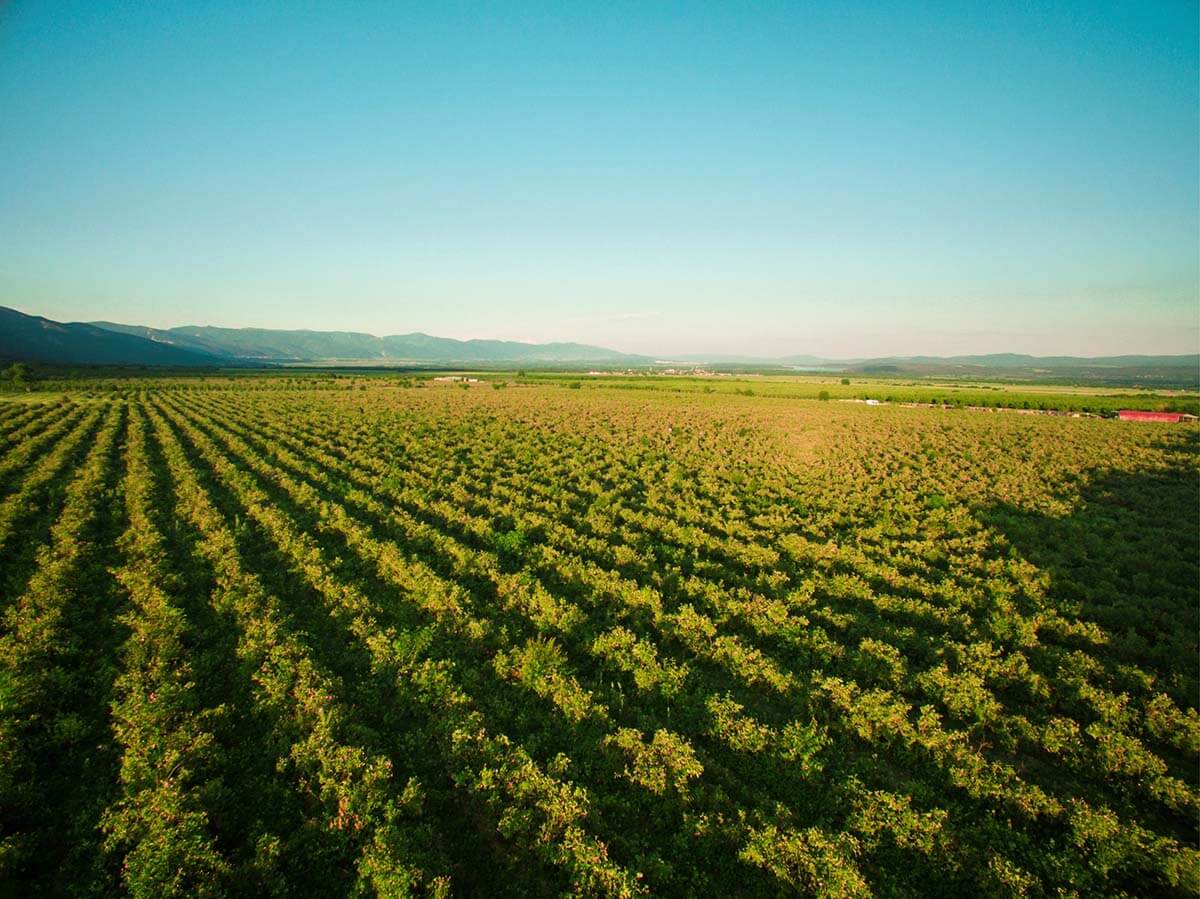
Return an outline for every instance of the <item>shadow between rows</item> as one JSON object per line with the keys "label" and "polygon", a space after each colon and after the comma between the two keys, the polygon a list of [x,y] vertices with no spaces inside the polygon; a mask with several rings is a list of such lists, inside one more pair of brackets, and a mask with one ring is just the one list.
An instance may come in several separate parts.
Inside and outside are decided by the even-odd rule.
{"label": "shadow between rows", "polygon": [[[205,807],[218,845],[238,870],[237,892],[247,896],[284,892],[291,895],[318,895],[330,886],[330,873],[347,867],[336,865],[340,839],[304,826],[313,804],[282,779],[275,763],[289,751],[272,733],[272,724],[253,701],[255,669],[238,654],[239,628],[231,613],[217,609],[210,600],[217,589],[215,572],[198,548],[204,537],[193,524],[179,515],[160,514],[158,524],[165,539],[170,572],[180,579],[172,594],[187,618],[187,654],[202,708],[226,707],[226,714],[216,724],[216,734],[223,747],[219,770],[205,788]],[[172,509],[171,477],[158,439],[147,439],[146,445],[153,482],[153,508]],[[272,860],[260,856],[260,847],[280,839],[279,854]],[[288,839],[298,833],[303,835],[301,840]]]}
{"label": "shadow between rows", "polygon": [[[117,433],[106,453],[104,474],[96,495],[89,499],[99,507],[80,535],[80,549],[63,583],[51,584],[52,595],[33,596],[33,615],[59,604],[61,618],[48,617],[52,634],[34,632],[34,639],[50,639],[40,656],[27,664],[37,665],[32,685],[5,677],[5,706],[20,713],[14,747],[3,761],[10,767],[6,792],[13,802],[0,807],[0,820],[5,839],[16,852],[7,859],[12,879],[0,885],[0,895],[60,895],[79,888],[99,895],[116,887],[116,865],[102,850],[101,815],[115,797],[120,753],[108,725],[109,704],[118,667],[117,654],[128,630],[117,619],[125,598],[109,570],[111,547],[126,526],[119,496],[121,434],[125,424],[123,410]],[[101,415],[95,428],[104,426]]]}
{"label": "shadow between rows", "polygon": [[[535,758],[548,759],[561,750],[572,758],[572,778],[585,783],[606,782],[607,793],[593,796],[593,818],[614,851],[627,859],[646,849],[644,842],[631,839],[646,828],[663,830],[656,842],[665,853],[670,846],[694,854],[694,838],[685,841],[678,816],[682,810],[667,798],[648,804],[639,789],[613,778],[612,760],[597,748],[604,731],[587,722],[570,726],[533,693],[522,697],[520,688],[498,678],[483,647],[453,647],[445,636],[437,643],[456,663],[457,676],[496,731],[527,736],[533,741],[522,740]],[[340,535],[321,529],[312,513],[298,506],[280,487],[267,481],[231,454],[225,457],[251,477],[293,524],[319,542],[332,576],[354,586],[373,599],[383,622],[403,628],[424,626],[430,623],[408,608],[410,602],[395,585],[384,582]],[[319,611],[322,601],[292,570],[292,563],[269,544],[271,539],[263,533],[262,558],[276,562],[262,572],[264,583],[274,570],[274,584],[291,600],[305,599],[296,608],[312,606],[325,625],[309,620],[309,612],[302,613],[302,627],[340,627]],[[377,734],[389,735],[391,724],[379,719],[369,700],[355,710],[375,727]],[[360,684],[370,684],[369,691],[394,689],[385,679],[369,671],[346,677]],[[741,886],[746,890],[763,879],[760,871],[738,867]],[[345,630],[320,641],[322,645],[356,643],[354,636]],[[517,625],[515,617],[492,608],[497,621]],[[322,487],[307,481],[301,471],[293,474],[324,495]],[[385,739],[385,751],[395,752],[400,745]],[[725,772],[731,785],[738,781],[732,769]],[[470,893],[476,880],[474,876],[466,881]],[[682,865],[687,859],[680,857],[673,860]],[[208,424],[201,431],[214,429]]]}
{"label": "shadow between rows", "polygon": [[[190,439],[172,424],[186,456],[209,498],[234,533],[244,570],[258,579],[269,593],[277,598],[286,617],[285,626],[301,640],[317,667],[333,678],[345,708],[353,714],[346,719],[344,739],[374,754],[383,754],[397,762],[396,785],[399,791],[408,772],[417,776],[423,787],[427,815],[433,823],[435,848],[445,854],[456,893],[468,895],[493,895],[497,883],[516,884],[523,895],[553,895],[557,875],[515,855],[494,836],[495,825],[487,821],[488,814],[455,786],[452,776],[427,732],[428,715],[404,697],[394,678],[373,669],[371,657],[366,647],[328,607],[325,600],[295,568],[295,563],[278,547],[269,533],[249,516],[236,494],[219,479]],[[330,557],[325,538],[314,526],[299,528],[318,539],[331,572],[374,597],[392,588],[366,581],[364,567],[353,563],[353,556]],[[388,622],[402,629],[418,626],[402,601],[391,605],[402,614]],[[294,512],[284,497],[272,495],[271,502],[295,523]],[[237,460],[226,455],[242,472],[254,478],[264,490],[270,488]],[[353,868],[343,860],[340,869]],[[328,887],[327,881],[310,881]]]}
{"label": "shadow between rows", "polygon": [[[1045,657],[1040,666],[1068,664],[1071,651],[1083,651],[1105,676],[1101,684],[1114,692],[1146,697],[1164,691],[1180,709],[1196,709],[1200,693],[1200,478],[1189,450],[1171,443],[1167,466],[1133,471],[1112,469],[1094,470],[1083,484],[1070,515],[1053,516],[1001,502],[975,512],[982,523],[1002,536],[1013,552],[1046,574],[1049,582],[1042,602],[1064,618],[1093,624],[1103,632],[1106,642],[1101,646],[1055,635],[1042,641]],[[1195,821],[1169,811],[1144,796],[1132,794],[1098,770],[1086,783],[1076,784],[1142,820],[1155,820],[1186,842],[1196,843]],[[1171,774],[1197,789],[1195,758],[1156,738],[1152,750],[1168,765]],[[1046,770],[1036,777],[1049,788],[1055,786],[1053,772]]]}
{"label": "shadow between rows", "polygon": [[1133,663],[1152,675],[1179,705],[1195,707],[1200,690],[1197,678],[1198,642],[1200,623],[1200,475],[1193,466],[1174,464],[1166,467],[1133,472],[1116,470],[1094,472],[1085,484],[1070,515],[1056,517],[1001,503],[976,512],[981,521],[1000,534],[1022,558],[1050,576],[1046,601],[1066,617],[1094,623],[1110,637],[1111,662]]}

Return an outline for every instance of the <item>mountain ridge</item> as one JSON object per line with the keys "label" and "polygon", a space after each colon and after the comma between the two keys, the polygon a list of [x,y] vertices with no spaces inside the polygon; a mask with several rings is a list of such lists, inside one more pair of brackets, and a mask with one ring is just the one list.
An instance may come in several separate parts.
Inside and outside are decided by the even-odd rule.
{"label": "mountain ridge", "polygon": [[919,355],[842,359],[807,354],[761,357],[732,354],[690,354],[668,357],[643,356],[575,342],[530,343],[490,339],[458,340],[417,331],[380,337],[365,332],[298,329],[229,328],[204,325],[188,325],[165,329],[103,321],[64,323],[0,306],[0,360],[65,364],[115,364],[172,367],[270,366],[294,364],[473,365],[602,365],[633,368],[655,365],[691,365],[806,368],[846,374],[981,378],[990,376],[1024,380],[1089,381],[1097,383],[1200,387],[1200,354],[1166,355],[1131,354],[1103,357],[1043,356],[1015,353],[938,356]]}
{"label": "mountain ridge", "polygon": [[362,332],[245,328],[239,329],[192,325],[166,329],[104,321],[64,323],[0,306],[0,360],[63,364],[107,364],[177,366],[270,365],[308,362],[312,363],[461,364],[592,364],[645,365],[654,361],[650,358],[581,343],[561,342],[538,344],[513,341],[478,339],[464,341],[416,332],[380,337]]}
{"label": "mountain ridge", "polygon": [[208,367],[213,365],[213,357],[184,348],[156,343],[136,335],[112,331],[86,323],[63,323],[0,306],[0,360],[88,365],[146,365],[168,367]]}
{"label": "mountain ridge", "polygon": [[191,325],[160,329],[106,322],[92,322],[95,326],[143,336],[155,341],[209,349],[216,354],[246,360],[276,362],[382,361],[391,362],[622,362],[629,364],[648,364],[652,359],[585,344],[564,342],[539,344],[485,339],[459,340],[417,332],[380,336],[354,331],[323,331],[306,329],[227,328]]}

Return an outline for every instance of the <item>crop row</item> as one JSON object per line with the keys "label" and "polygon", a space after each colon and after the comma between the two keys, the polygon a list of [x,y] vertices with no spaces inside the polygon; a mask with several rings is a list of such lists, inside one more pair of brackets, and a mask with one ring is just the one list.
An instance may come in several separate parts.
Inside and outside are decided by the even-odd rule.
{"label": "crop row", "polygon": [[1187,655],[1195,646],[1194,448],[1187,433],[1115,430],[1099,422],[1025,419],[980,425],[913,410],[816,409],[725,397],[613,396],[602,391],[403,389],[387,381],[354,390],[184,390],[148,382],[97,401],[38,404],[0,414],[0,553],[6,565],[0,664],[0,866],[21,892],[125,891],[134,895],[493,892],[826,894],[1108,894],[1195,890],[1200,722]]}

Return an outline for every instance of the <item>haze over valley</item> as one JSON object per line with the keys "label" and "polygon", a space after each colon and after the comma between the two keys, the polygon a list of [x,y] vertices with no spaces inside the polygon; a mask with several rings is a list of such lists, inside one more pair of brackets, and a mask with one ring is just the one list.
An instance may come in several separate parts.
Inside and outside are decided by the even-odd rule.
{"label": "haze over valley", "polygon": [[1198,2],[690,2],[286,3],[41,0],[0,4],[0,897],[471,899],[709,897],[845,899],[1181,899],[1200,895],[1200,7]]}

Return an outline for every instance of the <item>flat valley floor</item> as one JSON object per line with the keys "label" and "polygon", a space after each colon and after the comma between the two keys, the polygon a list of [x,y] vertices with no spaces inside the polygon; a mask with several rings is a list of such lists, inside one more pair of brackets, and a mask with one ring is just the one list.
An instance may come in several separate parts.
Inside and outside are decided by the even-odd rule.
{"label": "flat valley floor", "polygon": [[830,896],[1193,895],[1200,888],[1197,822],[1200,811],[1200,461],[1197,426],[1013,415],[568,383],[437,385],[402,377],[120,379],[68,389],[40,402],[0,402],[0,895],[510,895]]}

